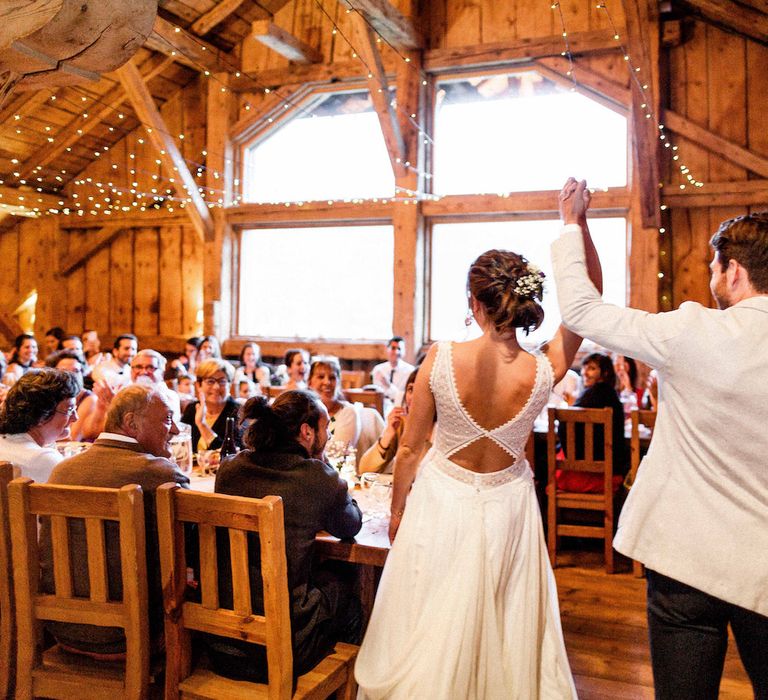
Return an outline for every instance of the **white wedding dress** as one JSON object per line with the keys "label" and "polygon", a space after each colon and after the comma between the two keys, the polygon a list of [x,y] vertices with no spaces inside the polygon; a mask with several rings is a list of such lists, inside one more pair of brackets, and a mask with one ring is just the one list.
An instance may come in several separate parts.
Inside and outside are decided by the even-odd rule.
{"label": "white wedding dress", "polygon": [[[359,686],[358,699],[447,700],[519,700],[575,698],[576,694],[563,641],[555,583],[546,549],[531,471],[523,451],[534,420],[548,399],[553,379],[551,366],[545,355],[538,355],[535,385],[525,407],[505,424],[489,432],[477,424],[461,405],[454,379],[451,342],[440,342],[430,380],[438,415],[433,449],[425,456],[410,494],[400,528],[384,568],[370,622],[354,669]],[[480,474],[460,467],[448,459],[450,455],[478,439],[490,438],[514,457],[511,467],[489,474]]]}

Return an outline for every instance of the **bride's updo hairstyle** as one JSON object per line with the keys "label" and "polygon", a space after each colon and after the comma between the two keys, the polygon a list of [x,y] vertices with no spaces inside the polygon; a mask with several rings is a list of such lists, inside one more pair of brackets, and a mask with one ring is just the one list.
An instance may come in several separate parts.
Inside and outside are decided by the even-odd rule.
{"label": "bride's updo hairstyle", "polygon": [[475,299],[483,305],[487,317],[499,334],[514,333],[517,328],[522,328],[526,335],[540,326],[544,318],[544,311],[540,304],[543,296],[544,274],[521,255],[508,251],[494,249],[485,252],[472,263],[468,275],[467,289]]}

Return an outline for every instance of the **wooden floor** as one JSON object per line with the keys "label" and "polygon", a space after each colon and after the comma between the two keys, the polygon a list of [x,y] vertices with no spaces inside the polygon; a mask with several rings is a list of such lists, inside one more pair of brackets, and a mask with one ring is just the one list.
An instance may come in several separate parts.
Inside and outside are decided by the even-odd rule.
{"label": "wooden floor", "polygon": [[[645,609],[645,579],[635,578],[630,572],[608,575],[604,572],[602,556],[596,552],[573,552],[558,555],[558,566],[555,570],[566,646],[579,697],[583,700],[621,700],[654,698]],[[753,696],[749,682],[731,637],[719,698],[730,700],[750,700]]]}

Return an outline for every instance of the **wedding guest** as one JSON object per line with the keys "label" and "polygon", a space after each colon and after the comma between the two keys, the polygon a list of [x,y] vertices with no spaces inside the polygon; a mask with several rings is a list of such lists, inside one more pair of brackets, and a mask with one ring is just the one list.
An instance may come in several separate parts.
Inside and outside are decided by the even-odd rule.
{"label": "wedding guest", "polygon": [[[175,482],[185,489],[190,483],[171,460],[170,441],[179,431],[173,419],[172,412],[163,395],[149,388],[133,385],[119,392],[109,407],[105,428],[90,449],[60,462],[51,475],[49,483],[93,487],[118,488],[128,484],[137,484],[142,487],[145,515],[149,626],[152,650],[162,650],[163,628],[162,594],[155,503],[155,491],[162,483]],[[90,656],[125,654],[125,634],[121,627],[102,628],[71,622],[48,622],[45,627],[65,650]],[[75,595],[88,597],[88,539],[83,522],[72,522],[69,533],[69,546],[75,572],[72,582]],[[120,545],[116,529],[104,528],[109,599],[120,599]],[[45,518],[41,530],[41,582],[44,591],[54,590],[50,521]]]}
{"label": "wedding guest", "polygon": [[283,385],[286,390],[304,389],[308,386],[306,382],[310,359],[309,352],[303,349],[295,348],[288,349],[284,356],[284,363],[287,380]]}
{"label": "wedding guest", "polygon": [[408,377],[415,367],[402,359],[405,349],[405,340],[399,336],[394,336],[388,342],[386,346],[387,361],[375,366],[372,371],[372,382],[383,390],[386,398],[396,404],[400,402]]}
{"label": "wedding guest", "polygon": [[7,374],[14,376],[17,380],[31,368],[37,360],[38,354],[38,345],[33,335],[24,332],[16,337],[14,343],[14,347],[11,353],[6,371]]}
{"label": "wedding guest", "polygon": [[620,354],[614,354],[614,367],[617,379],[617,383],[616,388],[619,393],[620,398],[625,407],[625,414],[628,414],[627,406],[634,407],[640,407],[642,400],[644,391],[644,387],[640,385],[638,367],[636,362],[633,358]]}
{"label": "wedding guest", "polygon": [[188,373],[194,374],[195,367],[198,361],[198,349],[202,339],[199,337],[190,337],[185,342],[184,354],[172,361],[171,366],[179,367]]}
{"label": "wedding guest", "polygon": [[44,359],[45,357],[46,361],[48,357],[62,348],[61,342],[64,335],[64,330],[60,327],[56,326],[46,331],[43,342]]}
{"label": "wedding guest", "polygon": [[330,417],[329,428],[332,439],[356,450],[356,463],[369,447],[374,444],[384,428],[384,421],[381,415],[374,409],[346,401],[342,392],[340,378],[341,371],[338,359],[332,356],[315,357],[311,365],[308,385],[311,390],[318,394]]}
{"label": "wedding guest", "polygon": [[[78,417],[70,426],[70,439],[76,441],[91,441],[100,430],[100,426],[93,426],[93,419],[97,410],[98,398],[92,391],[83,387],[76,398],[77,413]],[[70,372],[82,379],[84,374],[85,362],[81,354],[74,350],[65,348],[54,353],[47,358],[46,365],[49,367]]]}
{"label": "wedding guest", "polygon": [[196,362],[200,363],[208,359],[215,358],[222,358],[220,346],[218,339],[212,335],[208,335],[201,338],[197,351]]}
{"label": "wedding guest", "polygon": [[[624,433],[624,410],[616,389],[616,376],[613,362],[608,355],[601,353],[592,353],[583,359],[581,368],[583,391],[574,403],[574,407],[591,408],[612,408],[612,459],[614,478],[614,492],[619,488],[628,469]],[[604,478],[602,474],[568,470],[556,470],[556,480],[558,488],[573,492],[586,493],[602,493],[604,486]],[[575,443],[573,447],[567,444],[565,426],[561,425],[558,430],[558,435],[561,446],[566,454],[573,448],[577,458],[584,458],[584,426],[576,426],[575,435]],[[605,458],[603,426],[596,426],[594,430],[594,459],[601,460]]]}
{"label": "wedding guest", "polygon": [[83,350],[86,363],[90,369],[87,371],[90,373],[93,367],[103,361],[109,358],[107,355],[101,352],[100,340],[97,331],[90,329],[85,329],[82,334]]}
{"label": "wedding guest", "polygon": [[584,250],[592,242],[586,225],[587,200],[579,197],[587,184],[580,182],[575,196],[564,201],[564,227],[551,249],[563,323],[574,331],[616,352],[630,354],[658,371],[658,412],[651,447],[641,463],[619,521],[614,548],[646,566],[648,623],[655,692],[659,700],[694,700],[718,697],[730,626],[756,698],[768,698],[768,472],[764,463],[768,450],[768,433],[765,429],[765,395],[761,390],[768,382],[768,212],[748,214],[724,221],[711,239],[710,289],[718,309],[687,301],[674,311],[656,314],[604,303],[586,277]]}
{"label": "wedding guest", "polygon": [[[401,406],[394,407],[389,413],[386,420],[386,427],[376,442],[360,458],[358,468],[359,473],[369,472],[392,473],[394,460],[407,419],[413,396],[413,390],[418,370],[417,368],[409,376],[406,382],[405,390]],[[426,441],[424,453],[431,447],[431,441]]]}
{"label": "wedding guest", "polygon": [[261,353],[260,346],[254,342],[248,342],[243,345],[239,357],[239,365],[235,372],[234,382],[236,386],[243,378],[260,387],[267,387],[271,385],[270,373],[269,368],[261,359]]}
{"label": "wedding guest", "polygon": [[117,391],[131,383],[131,363],[138,350],[138,338],[134,335],[127,332],[116,337],[113,346],[112,357],[97,364],[91,372],[94,383],[102,382],[109,386],[112,391]]}
{"label": "wedding guest", "polygon": [[[354,594],[355,572],[340,562],[318,564],[314,556],[316,533],[322,529],[339,538],[354,537],[362,525],[361,512],[336,471],[322,460],[322,455],[328,436],[328,412],[314,394],[304,391],[287,391],[277,397],[271,407],[265,397],[253,397],[243,408],[244,419],[251,421],[245,437],[246,449],[222,464],[217,473],[215,488],[216,493],[257,498],[277,494],[283,501],[294,677],[306,673],[331,651],[338,641],[359,642],[361,616],[359,602]],[[226,638],[207,636],[208,653],[214,668],[221,675],[251,681],[264,681],[267,667],[264,647]],[[223,607],[232,605],[232,585],[228,538],[219,537],[219,593]],[[263,610],[261,578],[259,570],[251,567],[251,591],[253,610]]]}
{"label": "wedding guest", "polygon": [[[231,364],[219,358],[211,358],[201,362],[197,367],[196,380],[196,387],[198,394],[198,400],[187,405],[180,419],[191,426],[192,440],[192,448],[194,452],[209,449],[220,449],[225,433],[227,417],[238,417],[240,406],[230,394],[230,388],[234,374]],[[242,440],[238,430],[235,439],[239,446]]]}
{"label": "wedding guest", "polygon": [[31,369],[11,387],[0,410],[0,459],[11,462],[21,470],[21,474],[39,482],[46,482],[55,466],[61,461],[62,457],[52,445],[57,440],[70,438],[70,425],[78,420],[76,398],[83,387],[81,379],[73,373],[55,369]]}

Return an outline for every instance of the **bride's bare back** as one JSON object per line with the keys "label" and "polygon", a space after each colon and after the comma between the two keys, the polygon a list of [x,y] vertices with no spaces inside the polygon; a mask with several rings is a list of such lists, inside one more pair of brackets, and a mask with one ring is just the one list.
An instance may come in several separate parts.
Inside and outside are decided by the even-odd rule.
{"label": "bride's bare back", "polygon": [[[454,343],[452,347],[453,371],[458,396],[467,413],[483,428],[492,430],[515,418],[529,401],[536,381],[537,363],[535,357],[512,344],[489,341],[485,336],[465,343]],[[513,461],[511,455],[490,438],[482,437],[452,455],[449,459],[464,468],[483,473],[496,471],[508,467]]]}

